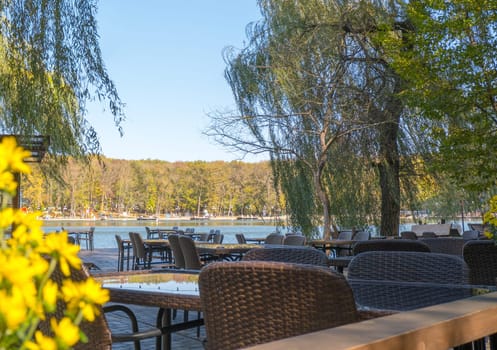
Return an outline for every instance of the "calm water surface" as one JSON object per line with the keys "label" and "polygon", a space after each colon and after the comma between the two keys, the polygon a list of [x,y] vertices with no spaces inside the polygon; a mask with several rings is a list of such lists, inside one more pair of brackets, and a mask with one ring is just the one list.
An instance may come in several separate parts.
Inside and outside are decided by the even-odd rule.
{"label": "calm water surface", "polygon": [[[275,225],[261,222],[241,221],[236,220],[228,221],[214,221],[199,222],[184,220],[186,221],[161,221],[157,222],[153,221],[137,220],[45,220],[43,223],[43,228],[45,232],[49,232],[59,230],[63,227],[69,231],[88,230],[89,227],[95,226],[94,243],[94,248],[117,248],[115,237],[116,233],[123,238],[129,238],[128,232],[138,232],[146,239],[146,232],[145,227],[171,229],[174,225],[183,230],[187,228],[194,228],[196,232],[208,232],[212,229],[219,229],[224,235],[224,243],[236,243],[235,233],[242,233],[247,237],[264,237],[277,229]],[[286,229],[279,227],[282,233],[287,233]]]}

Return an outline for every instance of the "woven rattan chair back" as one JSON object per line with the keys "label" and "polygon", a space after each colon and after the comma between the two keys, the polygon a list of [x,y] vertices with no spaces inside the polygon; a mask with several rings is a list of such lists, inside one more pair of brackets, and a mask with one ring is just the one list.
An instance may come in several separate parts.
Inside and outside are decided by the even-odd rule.
{"label": "woven rattan chair back", "polygon": [[274,262],[250,261],[218,262],[209,264],[200,272],[199,281],[200,294],[207,336],[206,349],[221,349],[226,350],[237,349],[355,322],[359,319],[352,291],[343,276],[322,267]]}
{"label": "woven rattan chair back", "polygon": [[[112,341],[110,330],[102,310],[100,307],[100,313],[95,318],[94,322],[83,321],[80,328],[87,337],[89,341],[86,343],[79,343],[73,348],[77,350],[110,350]],[[50,334],[50,322],[49,320],[52,316],[60,320],[64,315],[62,303],[59,303],[54,314],[49,316],[46,321],[42,321],[39,328],[45,334]],[[85,281],[88,277],[88,273],[83,266],[80,271],[72,268],[71,269],[71,279],[74,281]],[[60,285],[65,278],[59,268],[56,268],[51,277],[53,281]]]}
{"label": "woven rattan chair back", "polygon": [[218,244],[222,244],[224,238],[224,234],[223,234],[219,232],[218,232],[214,234],[213,239],[213,243]]}
{"label": "woven rattan chair back", "polygon": [[184,235],[179,237],[179,242],[183,255],[185,263],[185,268],[192,270],[199,270],[203,267],[194,242],[192,238],[188,236]]}
{"label": "woven rattan chair back", "polygon": [[366,231],[358,231],[353,235],[352,240],[359,241],[366,241],[370,239],[370,233]]}
{"label": "woven rattan chair back", "polygon": [[470,269],[470,280],[472,284],[490,285],[495,286],[497,274],[497,247],[493,240],[471,240],[466,242],[463,248],[463,256]]}
{"label": "woven rattan chair back", "polygon": [[478,239],[480,234],[479,235],[479,231],[475,230],[468,230],[463,232],[462,237],[465,241],[466,240]]}
{"label": "woven rattan chair back", "polygon": [[342,231],[340,232],[339,233],[337,239],[342,240],[352,240],[353,231]]}
{"label": "woven rattan chair back", "polygon": [[359,241],[355,243],[352,250],[354,255],[369,251],[402,251],[425,252],[430,252],[430,249],[427,244],[417,240],[405,239],[379,239],[377,240]]}
{"label": "woven rattan chair back", "polygon": [[348,278],[353,279],[363,279],[414,282],[427,282],[453,284],[467,282],[469,274],[468,268],[464,260],[457,256],[446,254],[408,251],[369,251],[357,255],[353,258],[348,267]]}
{"label": "woven rattan chair back", "polygon": [[236,233],[235,235],[236,239],[239,244],[246,244],[247,242],[245,237],[243,233]]}
{"label": "woven rattan chair back", "polygon": [[283,245],[302,246],[304,246],[306,242],[306,237],[302,235],[293,234],[291,235],[285,236],[283,241]]}
{"label": "woven rattan chair back", "polygon": [[266,244],[281,245],[285,236],[281,234],[277,233],[272,233],[268,235],[267,236],[264,243]]}
{"label": "woven rattan chair back", "polygon": [[436,233],[435,232],[427,231],[425,232],[423,232],[422,235],[423,238],[436,238],[438,237]]}
{"label": "woven rattan chair back", "polygon": [[124,269],[124,261],[126,261],[127,265],[127,270],[129,270],[129,266],[130,256],[129,251],[131,247],[128,243],[125,244],[121,236],[116,234],[115,237],[118,249],[118,257],[117,270],[119,271],[123,271]]}
{"label": "woven rattan chair back", "polygon": [[465,240],[460,238],[452,237],[439,237],[437,238],[422,238],[418,240],[428,245],[431,251],[431,252],[438,253],[450,254],[460,256],[462,256],[463,245],[465,244]]}
{"label": "woven rattan chair back", "polygon": [[245,253],[242,259],[244,261],[268,261],[281,262],[316,265],[325,267],[328,266],[328,259],[326,255],[323,251],[309,247],[296,247],[276,247],[256,248],[252,249]]}
{"label": "woven rattan chair back", "polygon": [[133,232],[129,232],[130,239],[132,243],[134,260],[133,263],[133,270],[136,270],[140,268],[148,268],[148,258],[143,239],[139,233]]}
{"label": "woven rattan chair back", "polygon": [[468,267],[462,258],[454,255],[435,253],[400,251],[372,251],[359,254],[353,258],[348,267],[348,280],[353,290],[356,302],[360,305],[365,305],[374,309],[405,311],[470,297],[472,295],[471,290],[468,286],[469,282]]}
{"label": "woven rattan chair back", "polygon": [[403,231],[399,233],[401,234],[400,235],[401,239],[406,239],[417,240],[418,238],[417,234],[415,232],[411,231]]}
{"label": "woven rattan chair back", "polygon": [[168,236],[169,245],[171,249],[174,260],[175,266],[178,268],[184,269],[185,267],[185,261],[181,247],[179,241],[179,235],[173,234]]}

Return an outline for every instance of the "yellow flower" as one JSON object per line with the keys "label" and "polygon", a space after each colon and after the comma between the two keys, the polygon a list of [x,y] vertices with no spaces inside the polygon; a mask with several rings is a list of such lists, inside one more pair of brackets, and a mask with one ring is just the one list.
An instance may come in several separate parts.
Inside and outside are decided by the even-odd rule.
{"label": "yellow flower", "polygon": [[17,329],[20,325],[22,323],[26,320],[28,309],[20,292],[16,287],[12,294],[8,294],[6,290],[0,290],[0,318],[2,319],[2,323],[5,323],[8,329],[13,330]]}
{"label": "yellow flower", "polygon": [[8,194],[14,195],[16,191],[17,187],[17,183],[12,173],[8,172],[0,172],[0,189],[5,192],[10,193]]}
{"label": "yellow flower", "polygon": [[24,161],[24,159],[30,156],[32,152],[25,150],[21,147],[17,146],[17,143],[15,137],[4,137],[0,145],[0,171],[11,170],[9,171],[24,173],[31,173],[31,168]]}
{"label": "yellow flower", "polygon": [[47,254],[55,258],[59,261],[62,273],[66,276],[70,275],[70,266],[76,269],[81,268],[81,261],[77,254],[78,254],[80,247],[76,245],[69,243],[68,239],[67,232],[63,231],[59,233],[52,233],[48,234],[39,249],[40,252]]}
{"label": "yellow flower", "polygon": [[12,224],[14,221],[15,213],[13,208],[3,208],[0,212],[0,228],[10,228]]}
{"label": "yellow flower", "polygon": [[30,341],[26,342],[25,346],[29,350],[56,350],[58,349],[56,341],[50,337],[45,336],[41,331],[36,331],[35,334],[35,342]]}
{"label": "yellow flower", "polygon": [[43,296],[43,301],[47,310],[47,311],[51,312],[55,311],[58,294],[58,287],[56,283],[50,280],[49,280],[43,288],[42,294]]}
{"label": "yellow flower", "polygon": [[69,346],[73,346],[79,341],[80,337],[79,327],[72,322],[68,317],[64,317],[59,323],[55,318],[52,318],[50,324],[56,338],[61,341],[63,345]]}
{"label": "yellow flower", "polygon": [[109,300],[109,294],[108,290],[102,288],[101,285],[91,278],[78,283],[70,280],[63,281],[62,292],[67,305],[68,311],[73,313],[77,310],[81,310],[84,318],[90,322],[94,320],[96,315],[100,313],[98,305],[103,304]]}

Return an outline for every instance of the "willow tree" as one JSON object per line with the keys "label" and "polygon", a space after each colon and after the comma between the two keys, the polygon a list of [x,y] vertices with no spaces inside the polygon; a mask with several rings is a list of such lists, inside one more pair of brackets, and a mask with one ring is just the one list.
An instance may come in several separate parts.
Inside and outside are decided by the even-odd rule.
{"label": "willow tree", "polygon": [[[398,131],[403,110],[402,104],[396,95],[401,90],[401,81],[388,64],[381,46],[383,32],[394,32],[396,6],[373,2],[309,0],[294,1],[260,0],[260,4],[263,20],[249,27],[250,43],[240,52],[228,52],[226,58],[228,66],[226,73],[237,103],[238,113],[220,113],[212,116],[212,123],[207,133],[226,146],[253,153],[266,151],[270,153],[275,175],[285,193],[294,223],[308,233],[323,217],[324,237],[329,237],[332,222],[331,201],[338,199],[332,191],[334,172],[339,168],[332,162],[350,159],[362,161],[373,159],[378,173],[382,196],[382,231],[393,235],[398,229],[400,207],[399,190],[399,176]],[[349,141],[363,143],[351,148],[340,147]],[[324,173],[330,181],[323,181]]]}
{"label": "willow tree", "polygon": [[123,119],[123,107],[113,83],[106,72],[98,42],[97,24],[95,19],[96,9],[96,0],[82,0],[78,1],[62,0],[49,1],[41,0],[23,0],[19,1],[1,1],[0,6],[1,19],[0,24],[0,130],[4,133],[27,135],[50,135],[50,153],[59,156],[73,155],[77,156],[101,151],[97,133],[85,117],[87,102],[94,99],[107,102],[114,117],[115,124],[120,132]]}

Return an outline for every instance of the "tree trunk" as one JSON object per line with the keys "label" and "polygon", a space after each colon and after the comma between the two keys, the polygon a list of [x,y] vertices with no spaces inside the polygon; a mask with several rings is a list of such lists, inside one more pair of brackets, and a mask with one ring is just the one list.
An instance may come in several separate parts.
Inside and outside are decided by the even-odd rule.
{"label": "tree trunk", "polygon": [[330,209],[330,202],[326,192],[324,191],[323,186],[321,180],[322,172],[324,167],[324,163],[322,166],[320,165],[314,174],[314,183],[317,195],[321,203],[323,211],[323,239],[330,239],[332,236],[331,226]]}
{"label": "tree trunk", "polygon": [[379,127],[380,159],[378,166],[380,179],[381,197],[381,217],[380,234],[384,236],[396,236],[399,234],[400,216],[400,164],[398,146],[398,137],[400,118],[403,107],[401,102],[394,96],[387,103],[386,113],[391,115],[383,120],[390,120]]}

